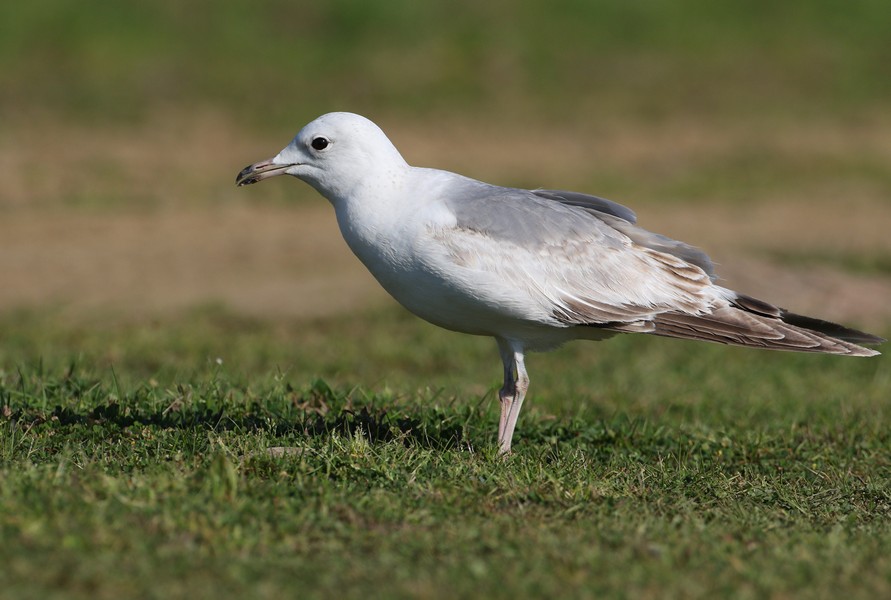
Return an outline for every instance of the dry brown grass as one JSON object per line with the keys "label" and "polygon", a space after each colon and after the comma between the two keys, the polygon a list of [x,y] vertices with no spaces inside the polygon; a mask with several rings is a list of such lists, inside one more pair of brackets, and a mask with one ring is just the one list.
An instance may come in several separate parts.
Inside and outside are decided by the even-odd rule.
{"label": "dry brown grass", "polygon": [[[234,189],[233,176],[244,164],[276,153],[293,131],[272,139],[239,130],[218,114],[162,116],[139,130],[95,130],[46,120],[19,126],[0,138],[0,168],[5,173],[0,210],[0,309],[52,306],[76,314],[99,311],[151,314],[214,302],[253,316],[312,316],[332,314],[386,301],[384,294],[342,243],[330,207],[307,187],[283,179],[245,190]],[[836,189],[816,190],[805,184],[782,190],[782,197],[761,197],[757,202],[659,203],[655,197],[632,203],[643,226],[705,247],[717,262],[727,285],[804,312],[881,328],[890,318],[891,278],[881,273],[855,273],[825,263],[791,267],[770,259],[766,251],[833,252],[891,255],[891,204],[879,188],[860,181],[840,181]],[[598,171],[639,172],[656,178],[731,155],[739,147],[765,148],[779,157],[837,158],[856,154],[891,163],[891,122],[876,120],[860,124],[826,123],[806,127],[787,125],[764,132],[744,125],[716,128],[712,124],[682,121],[647,127],[637,124],[588,125],[574,131],[534,126],[507,132],[472,123],[426,124],[382,123],[412,163],[453,169],[494,182],[588,189],[592,163]]]}

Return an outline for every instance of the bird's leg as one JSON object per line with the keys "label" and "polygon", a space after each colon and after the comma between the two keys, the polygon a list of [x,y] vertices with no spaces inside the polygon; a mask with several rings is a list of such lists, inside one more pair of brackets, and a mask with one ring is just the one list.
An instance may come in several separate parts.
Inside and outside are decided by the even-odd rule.
{"label": "bird's leg", "polygon": [[499,423],[498,440],[502,452],[509,452],[510,448],[510,443],[508,442],[506,451],[504,445],[504,435],[510,412],[510,407],[514,398],[516,389],[516,382],[514,374],[514,369],[513,354],[508,350],[506,354],[501,347],[502,358],[504,366],[504,380],[503,385],[499,392],[500,410],[501,408]]}
{"label": "bird's leg", "polygon": [[528,386],[529,382],[524,363],[524,356],[522,350],[506,342],[499,341],[499,348],[504,366],[504,383],[499,392],[499,397],[501,408],[498,439],[501,454],[509,454],[511,450],[511,442],[519,414]]}
{"label": "bird's leg", "polygon": [[513,387],[513,395],[510,404],[506,424],[501,439],[501,451],[505,454],[510,453],[512,437],[515,429],[518,418],[529,384],[529,380],[524,363],[524,356],[521,351],[514,354],[514,361],[516,368],[516,376]]}

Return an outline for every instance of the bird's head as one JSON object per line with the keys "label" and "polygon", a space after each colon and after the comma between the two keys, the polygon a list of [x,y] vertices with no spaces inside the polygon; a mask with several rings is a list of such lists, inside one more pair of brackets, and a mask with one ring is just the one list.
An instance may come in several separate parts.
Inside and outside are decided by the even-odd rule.
{"label": "bird's head", "polygon": [[360,185],[373,182],[377,178],[391,176],[391,170],[406,167],[405,161],[381,129],[371,121],[357,114],[342,112],[325,114],[303,127],[293,140],[275,157],[252,164],[241,171],[236,178],[236,184],[240,186],[249,185],[277,175],[291,175],[308,183],[332,202],[347,197]]}

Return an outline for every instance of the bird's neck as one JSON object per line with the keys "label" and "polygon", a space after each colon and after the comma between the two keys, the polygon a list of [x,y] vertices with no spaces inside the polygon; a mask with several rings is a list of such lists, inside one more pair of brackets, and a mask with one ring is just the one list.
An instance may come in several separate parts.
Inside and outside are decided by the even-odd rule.
{"label": "bird's neck", "polygon": [[403,191],[409,182],[411,166],[405,165],[393,165],[368,171],[369,175],[365,177],[344,177],[335,182],[331,182],[323,189],[317,188],[334,206],[337,211],[346,210],[352,212],[359,210],[370,210],[375,212],[383,210],[404,197]]}
{"label": "bird's neck", "polygon": [[370,176],[333,186],[321,192],[334,206],[341,229],[346,237],[349,230],[354,231],[360,229],[380,229],[390,220],[398,218],[396,215],[401,211],[406,196],[404,191],[409,184],[410,174],[410,167],[395,166],[372,172]]}

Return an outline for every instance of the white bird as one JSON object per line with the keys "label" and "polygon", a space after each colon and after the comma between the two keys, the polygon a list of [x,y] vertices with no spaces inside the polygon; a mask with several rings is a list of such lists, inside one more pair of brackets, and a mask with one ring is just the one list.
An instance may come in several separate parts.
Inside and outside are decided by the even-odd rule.
{"label": "white bird", "polygon": [[817,319],[801,316],[718,285],[709,256],[694,247],[637,227],[634,211],[605,199],[575,192],[515,189],[488,184],[450,172],[410,166],[380,128],[362,115],[339,112],[326,114],[306,125],[276,157],[247,166],[235,179],[239,187],[287,173],[309,184],[332,203],[343,238],[380,284],[403,306],[423,319],[450,330],[496,338],[504,368],[504,382],[499,394],[501,409],[498,438],[501,453],[509,453],[516,423],[529,383],[524,361],[526,351],[548,350],[575,339],[599,340],[624,331],[772,349],[871,357],[879,353],[860,345],[883,343],[882,338]]}

